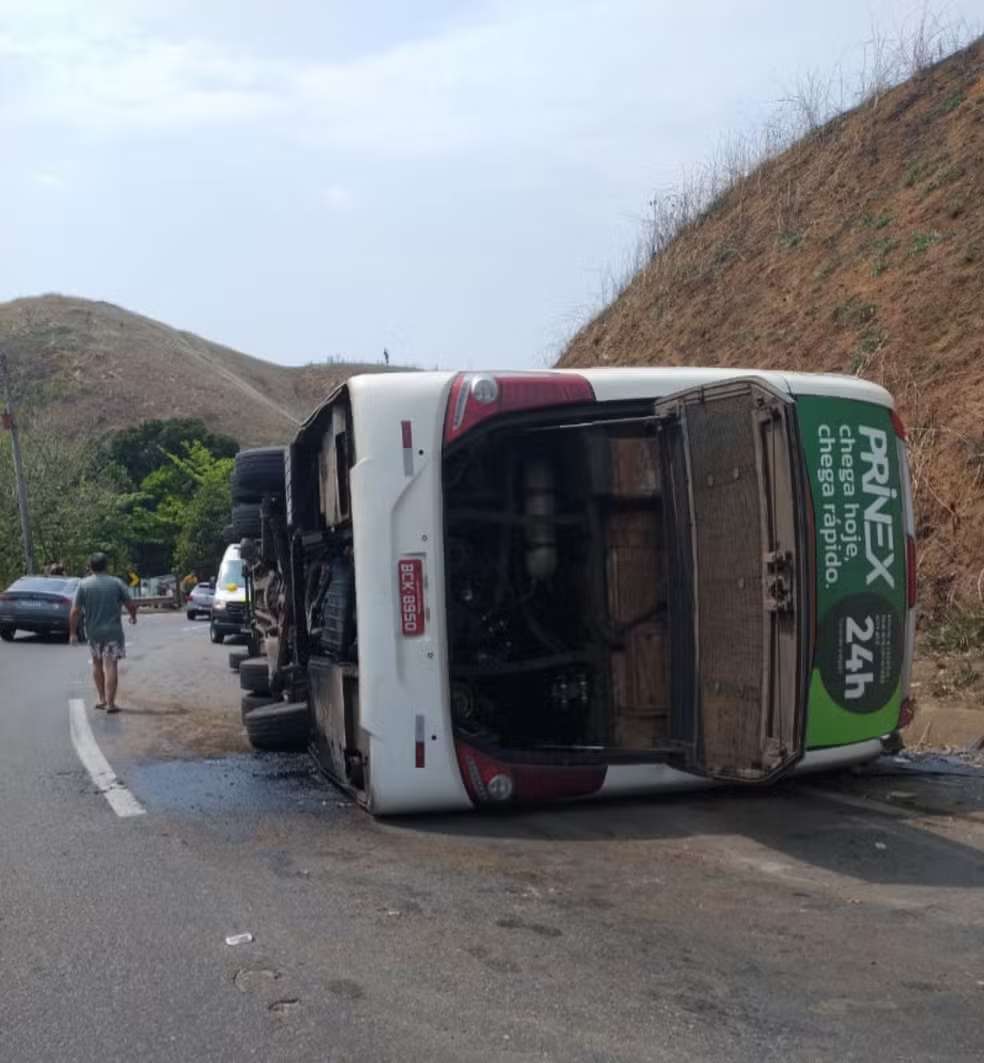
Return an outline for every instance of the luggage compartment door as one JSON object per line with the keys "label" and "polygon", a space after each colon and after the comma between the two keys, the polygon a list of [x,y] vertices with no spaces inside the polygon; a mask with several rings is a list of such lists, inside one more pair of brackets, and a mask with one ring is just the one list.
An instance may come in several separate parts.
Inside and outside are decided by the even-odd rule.
{"label": "luggage compartment door", "polygon": [[[686,712],[674,705],[677,736],[690,745],[689,769],[723,781],[765,782],[791,767],[803,754],[810,609],[804,551],[806,506],[794,405],[790,397],[755,379],[739,379],[685,392],[656,404],[656,414],[667,442],[667,470],[678,518],[672,532],[680,539],[674,552],[693,571],[687,583],[693,599],[670,618],[679,627],[674,641],[693,664],[680,672],[690,689],[675,684],[674,697],[686,703]],[[678,630],[689,615],[692,630]]]}

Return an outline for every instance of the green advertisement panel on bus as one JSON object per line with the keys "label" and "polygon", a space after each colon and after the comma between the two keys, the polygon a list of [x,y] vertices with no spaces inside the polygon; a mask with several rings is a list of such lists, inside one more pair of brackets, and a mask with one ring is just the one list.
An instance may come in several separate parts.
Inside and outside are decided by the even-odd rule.
{"label": "green advertisement panel on bus", "polygon": [[906,548],[899,448],[889,408],[840,398],[803,396],[797,400],[798,419],[815,512],[816,534],[816,644],[807,711],[807,748],[834,746],[874,738],[892,731],[898,724],[905,643],[906,597]]}

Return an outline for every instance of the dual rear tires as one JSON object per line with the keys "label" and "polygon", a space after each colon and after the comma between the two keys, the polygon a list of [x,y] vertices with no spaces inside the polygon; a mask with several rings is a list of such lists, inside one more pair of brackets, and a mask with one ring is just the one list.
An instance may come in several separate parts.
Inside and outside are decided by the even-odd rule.
{"label": "dual rear tires", "polygon": [[[308,704],[303,702],[286,702],[272,692],[269,662],[265,657],[230,654],[229,667],[239,673],[241,692],[241,717],[251,745],[260,751],[298,751],[307,748],[310,729]],[[236,456],[231,486],[233,504],[230,524],[225,531],[233,542],[246,538],[260,541],[263,537],[262,503],[279,507],[285,492],[285,447],[265,447],[240,451]],[[258,647],[251,646],[254,655]]]}
{"label": "dual rear tires", "polygon": [[241,690],[241,717],[251,745],[261,751],[298,751],[307,748],[310,730],[308,705],[304,702],[286,702],[272,692],[268,661],[263,656],[240,659],[238,666]]}
{"label": "dual rear tires", "polygon": [[231,522],[227,529],[231,541],[235,542],[245,538],[260,540],[262,533],[261,504],[264,499],[282,501],[285,493],[285,458],[286,450],[283,446],[245,449],[237,454],[231,480],[232,507]]}
{"label": "dual rear tires", "polygon": [[261,508],[259,504],[253,503],[238,503],[233,506],[231,527],[233,534],[233,541],[237,542],[244,538],[258,539],[261,534]]}
{"label": "dual rear tires", "polygon": [[283,496],[285,486],[285,447],[266,447],[243,450],[236,455],[234,469],[231,480],[232,499],[234,503],[234,527],[237,504],[258,504],[265,495]]}
{"label": "dual rear tires", "polygon": [[241,689],[246,692],[264,695],[269,694],[271,690],[268,660],[264,657],[247,657],[239,662],[238,670]]}
{"label": "dual rear tires", "polygon": [[261,751],[293,752],[306,750],[309,739],[309,712],[307,703],[273,700],[272,696],[247,693],[242,696],[241,707],[243,721],[251,746]]}

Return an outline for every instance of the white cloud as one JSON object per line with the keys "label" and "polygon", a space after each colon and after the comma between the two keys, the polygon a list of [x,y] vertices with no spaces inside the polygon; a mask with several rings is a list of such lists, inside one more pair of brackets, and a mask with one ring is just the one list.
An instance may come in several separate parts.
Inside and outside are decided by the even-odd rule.
{"label": "white cloud", "polygon": [[[19,250],[0,259],[0,298],[27,290],[82,290],[141,308],[245,347],[303,358],[326,341],[335,349],[378,350],[396,328],[422,362],[505,364],[539,351],[556,321],[569,325],[571,309],[593,304],[605,265],[634,243],[648,199],[714,150],[724,132],[756,129],[795,72],[842,60],[848,72],[870,22],[890,25],[899,0],[829,0],[819,7],[771,0],[428,0],[370,0],[369,4],[301,0],[0,0],[0,184],[20,194],[26,181],[36,188],[5,221],[4,245]],[[259,282],[269,296],[260,306],[254,297]],[[982,0],[946,0],[958,10]]]}
{"label": "white cloud", "polygon": [[324,203],[333,210],[340,211],[345,211],[351,209],[353,202],[351,191],[340,185],[330,185],[323,190],[322,197]]}
{"label": "white cloud", "polygon": [[66,31],[66,20],[7,17],[8,28],[0,36],[0,57],[17,70],[0,102],[0,122],[25,124],[42,121],[68,127],[125,133],[275,123],[278,133],[376,158],[438,158],[467,151],[479,144],[540,149],[545,139],[554,140],[563,153],[565,138],[580,135],[599,148],[607,138],[605,114],[632,113],[640,103],[628,93],[629,69],[649,62],[637,43],[641,35],[655,33],[668,16],[647,0],[627,0],[616,7],[582,0],[563,5],[498,4],[483,23],[459,26],[428,39],[410,42],[345,63],[290,62],[252,52],[232,52],[217,40],[162,38],[115,7],[115,21],[79,22]]}
{"label": "white cloud", "polygon": [[[653,99],[678,91],[681,101],[692,94],[682,64],[677,78],[662,76],[677,60],[670,58],[659,68],[638,41],[656,36],[673,17],[658,0],[627,0],[615,5],[583,0],[562,4],[500,4],[484,23],[456,27],[429,39],[414,41],[343,64],[310,64],[293,70],[287,80],[294,131],[305,138],[371,157],[437,158],[468,153],[482,147],[508,153],[523,149],[537,155],[552,150],[555,159],[589,150],[601,152],[636,119],[642,128],[652,122]],[[639,83],[651,85],[653,96],[640,97]]]}
{"label": "white cloud", "polygon": [[0,57],[6,68],[7,86],[0,104],[0,119],[10,124],[28,125],[41,121],[85,129],[112,130],[176,128],[259,119],[273,112],[281,95],[276,83],[283,72],[251,55],[236,55],[204,39],[168,40],[142,32],[140,26],[122,19],[111,28],[104,22],[86,23],[69,33],[63,20],[38,23],[36,19],[7,17],[8,29],[0,34]]}

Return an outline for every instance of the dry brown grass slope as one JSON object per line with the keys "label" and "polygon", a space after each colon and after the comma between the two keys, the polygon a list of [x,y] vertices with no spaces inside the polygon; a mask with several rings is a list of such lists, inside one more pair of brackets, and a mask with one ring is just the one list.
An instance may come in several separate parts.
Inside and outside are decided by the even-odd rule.
{"label": "dry brown grass slope", "polygon": [[199,417],[212,429],[228,433],[245,445],[286,441],[323,396],[354,372],[375,371],[380,367],[346,363],[285,367],[255,358],[107,303],[56,295],[48,295],[0,304],[0,344],[8,353],[17,381],[35,406],[44,406],[44,420],[70,433],[96,437],[108,431],[156,418]]}
{"label": "dry brown grass slope", "polygon": [[980,41],[872,101],[834,120],[742,179],[683,230],[635,276],[622,295],[575,336],[561,358],[561,365],[691,364],[782,368],[860,374],[892,389],[909,426],[918,510],[924,603],[934,610],[956,601],[980,607],[984,599],[984,42]]}

